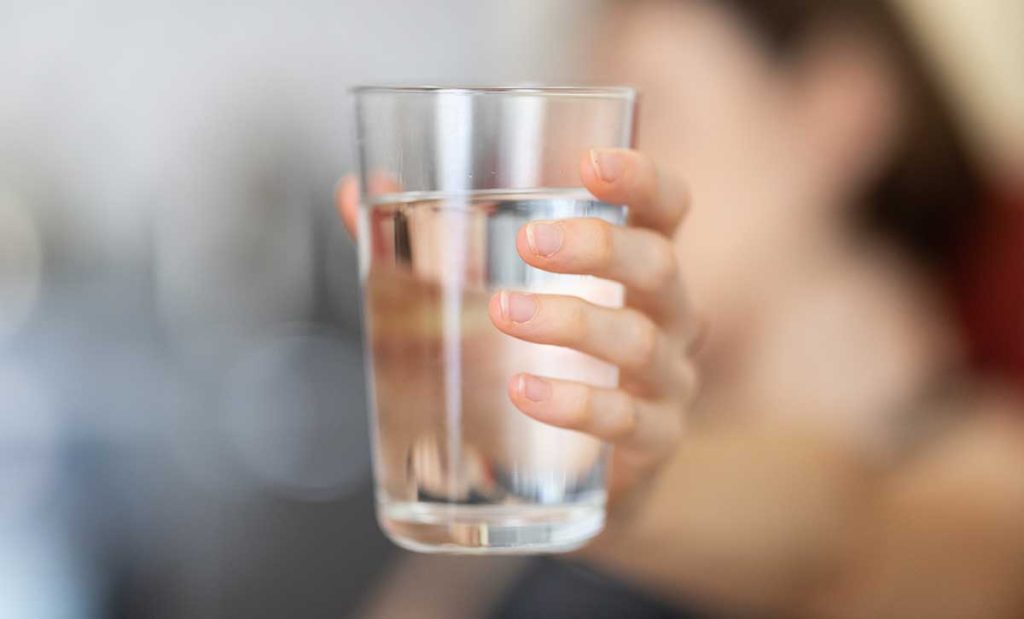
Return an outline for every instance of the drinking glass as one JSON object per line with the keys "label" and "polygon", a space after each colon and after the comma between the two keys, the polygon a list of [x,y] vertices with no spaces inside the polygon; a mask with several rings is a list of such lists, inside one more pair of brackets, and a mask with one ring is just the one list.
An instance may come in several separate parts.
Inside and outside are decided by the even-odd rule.
{"label": "drinking glass", "polygon": [[541,424],[518,411],[508,399],[508,382],[520,372],[616,388],[617,368],[571,349],[520,341],[498,331],[488,318],[488,300],[498,289],[574,295],[604,306],[620,307],[624,299],[621,285],[594,277],[544,272],[526,265],[516,252],[516,232],[529,221],[595,216],[617,225],[625,223],[625,208],[596,201],[580,184],[580,163],[593,147],[631,147],[636,93],[628,88],[466,88],[372,86],[355,88],[361,193],[358,232],[378,519],[384,532],[400,546],[423,552],[502,553],[558,552],[576,549],[604,527],[608,447],[590,436]]}

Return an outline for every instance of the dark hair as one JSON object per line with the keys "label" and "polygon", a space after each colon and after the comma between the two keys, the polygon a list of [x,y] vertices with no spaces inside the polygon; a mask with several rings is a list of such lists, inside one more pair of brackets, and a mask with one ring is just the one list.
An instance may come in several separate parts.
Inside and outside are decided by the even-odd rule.
{"label": "dark hair", "polygon": [[954,276],[953,269],[977,227],[979,210],[984,203],[983,185],[951,107],[901,18],[887,0],[704,0],[711,3],[732,9],[764,43],[766,48],[782,62],[796,58],[810,39],[827,27],[854,28],[872,37],[888,52],[903,82],[909,111],[896,151],[877,179],[864,189],[863,199],[867,207],[851,213],[866,230],[887,236],[914,258],[944,277]]}
{"label": "dark hair", "polygon": [[860,29],[876,39],[887,51],[904,83],[909,111],[900,142],[888,166],[864,196],[868,208],[857,212],[869,228],[886,234],[928,266],[943,270],[947,274],[973,234],[978,222],[978,211],[984,202],[983,185],[951,108],[901,19],[889,2],[882,0],[718,0],[742,15],[773,51],[783,59],[797,53],[810,36],[824,26],[852,27]]}

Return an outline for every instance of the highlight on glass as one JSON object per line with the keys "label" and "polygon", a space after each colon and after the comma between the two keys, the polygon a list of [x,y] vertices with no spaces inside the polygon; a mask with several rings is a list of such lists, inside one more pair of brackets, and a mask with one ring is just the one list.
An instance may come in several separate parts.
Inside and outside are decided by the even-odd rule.
{"label": "highlight on glass", "polygon": [[592,147],[632,147],[636,94],[630,88],[467,88],[367,86],[355,89],[361,188],[359,247],[370,390],[378,519],[387,536],[403,547],[426,552],[510,553],[557,552],[577,548],[602,530],[605,516],[608,447],[591,437],[541,424],[518,411],[507,397],[510,377],[522,372],[610,387],[618,386],[617,368],[576,351],[520,341],[498,331],[488,318],[488,302],[497,290],[568,294],[611,307],[623,305],[621,285],[594,277],[545,272],[526,265],[516,251],[516,232],[530,221],[595,216],[617,225],[625,224],[625,208],[596,201],[581,185],[578,163]]}

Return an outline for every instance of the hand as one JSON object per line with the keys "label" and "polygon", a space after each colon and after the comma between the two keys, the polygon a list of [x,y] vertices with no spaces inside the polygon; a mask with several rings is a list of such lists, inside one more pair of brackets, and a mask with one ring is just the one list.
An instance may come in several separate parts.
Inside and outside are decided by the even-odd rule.
{"label": "hand", "polygon": [[[524,374],[509,377],[509,395],[514,405],[530,417],[547,424],[589,434],[614,445],[611,490],[615,497],[646,479],[672,454],[682,437],[686,410],[696,390],[696,370],[689,356],[696,336],[695,322],[688,309],[672,239],[689,205],[686,192],[679,180],[659,172],[649,158],[633,150],[597,149],[580,163],[583,185],[601,201],[629,206],[632,227],[619,227],[591,218],[532,222],[518,231],[517,250],[526,263],[549,272],[592,275],[622,283],[626,290],[627,308],[608,309],[574,297],[502,291],[494,295],[489,306],[490,319],[500,331],[525,341],[569,347],[619,366],[622,386],[612,389]],[[353,235],[358,197],[355,181],[348,179],[340,185],[337,198],[339,212]]]}

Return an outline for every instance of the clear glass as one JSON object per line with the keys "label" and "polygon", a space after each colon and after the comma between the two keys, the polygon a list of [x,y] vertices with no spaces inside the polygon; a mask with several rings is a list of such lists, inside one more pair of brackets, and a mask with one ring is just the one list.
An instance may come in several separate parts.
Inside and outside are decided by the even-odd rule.
{"label": "clear glass", "polygon": [[362,192],[358,233],[370,388],[378,520],[386,534],[402,547],[425,552],[520,553],[568,551],[581,545],[604,527],[608,448],[591,437],[537,423],[514,408],[508,397],[508,382],[515,373],[526,372],[613,388],[618,382],[617,368],[572,350],[520,341],[499,332],[488,319],[489,298],[499,289],[575,295],[614,308],[624,302],[621,285],[594,277],[546,273],[526,265],[515,250],[517,230],[531,220],[597,216],[617,225],[625,222],[625,208],[598,202],[580,186],[579,165],[591,147],[631,147],[636,93],[629,88],[444,88],[366,87],[355,89]]}

